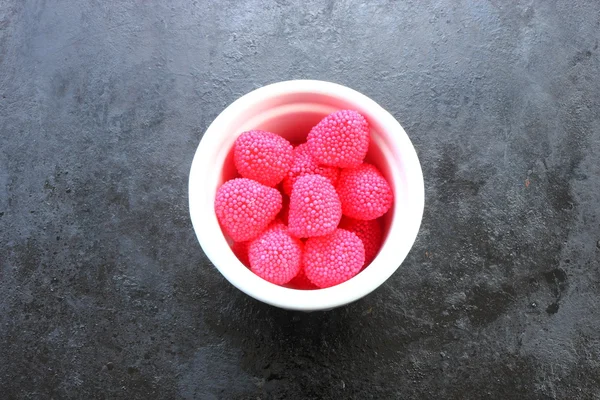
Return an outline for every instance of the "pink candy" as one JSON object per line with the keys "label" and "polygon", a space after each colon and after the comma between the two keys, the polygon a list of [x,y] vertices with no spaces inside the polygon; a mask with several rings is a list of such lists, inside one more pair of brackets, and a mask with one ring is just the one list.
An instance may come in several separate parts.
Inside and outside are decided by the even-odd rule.
{"label": "pink candy", "polygon": [[251,270],[259,276],[268,281],[275,284],[282,285],[289,282],[300,272],[303,246],[302,242],[298,239],[291,236],[283,224],[278,224],[268,229],[250,244],[248,252]]}
{"label": "pink candy", "polygon": [[338,225],[342,215],[342,210],[340,200],[336,192],[334,187],[327,178],[319,175],[306,175],[298,178],[295,183],[290,198],[289,215],[288,220],[290,233],[295,236],[303,238],[326,235],[334,231]]}
{"label": "pink candy", "polygon": [[312,155],[320,163],[325,165],[343,168],[356,167],[362,162],[366,155],[369,145],[369,127],[367,122],[363,116],[356,111],[348,110],[343,110],[332,113],[326,117],[310,131],[307,138],[307,142]]}
{"label": "pink candy", "polygon": [[356,275],[361,269],[365,260],[365,253],[363,244],[356,234],[342,229],[336,229],[332,234],[308,239],[305,244],[304,261],[304,271],[308,279],[318,287],[323,288],[331,287],[346,281]]}
{"label": "pink candy", "polygon": [[304,143],[294,148],[294,157],[290,169],[283,180],[282,185],[284,191],[287,195],[291,194],[293,185],[298,177],[309,174],[317,174],[326,177],[335,187],[339,176],[339,170],[334,167],[320,166],[310,153],[307,143]]}
{"label": "pink candy", "polygon": [[279,191],[246,178],[236,178],[225,183],[218,189],[215,201],[215,211],[218,219],[224,230],[234,241],[241,242],[253,239],[264,230],[280,211],[282,204],[282,197]]}
{"label": "pink candy", "polygon": [[369,220],[378,218],[387,212],[390,208],[393,201],[393,194],[390,186],[374,165],[364,163],[356,168],[342,170],[339,179],[337,189],[342,205],[342,210],[343,214],[349,217],[361,220]]}
{"label": "pink candy", "polygon": [[293,146],[285,139],[273,133],[259,130],[255,130],[242,133],[235,142],[234,147],[234,163],[239,173],[244,177],[249,178],[268,186],[274,186],[282,180],[290,168],[293,158]]}
{"label": "pink candy", "polygon": [[363,243],[365,251],[365,266],[369,265],[373,260],[381,247],[383,235],[381,224],[379,220],[358,220],[347,217],[344,216],[340,223],[340,228],[347,230],[356,234]]}
{"label": "pink candy", "polygon": [[231,249],[241,262],[257,275],[271,283],[297,289],[307,290],[331,287],[351,279],[375,258],[382,244],[383,234],[379,218],[389,210],[393,201],[393,193],[390,186],[376,167],[363,162],[369,147],[370,129],[365,118],[356,111],[342,110],[329,115],[320,121],[308,134],[307,141],[294,148],[287,140],[271,132],[255,130],[242,133],[234,143],[233,156],[235,167],[242,177],[227,181],[218,189],[214,205],[217,218],[224,232],[233,242]]}

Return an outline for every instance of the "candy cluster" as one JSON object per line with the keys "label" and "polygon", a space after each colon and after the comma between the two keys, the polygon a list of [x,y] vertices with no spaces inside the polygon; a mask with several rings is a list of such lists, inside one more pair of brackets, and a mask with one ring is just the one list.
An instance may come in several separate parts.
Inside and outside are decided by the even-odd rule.
{"label": "candy cluster", "polygon": [[387,181],[375,166],[364,161],[369,147],[370,135],[369,125],[361,114],[352,110],[342,110],[326,116],[308,134],[306,142],[295,147],[284,138],[274,133],[257,130],[241,133],[234,145],[234,163],[240,177],[227,181],[218,189],[214,205],[218,220],[225,234],[233,240],[232,249],[239,260],[261,278],[278,285],[305,290],[331,287],[346,281],[354,276],[373,261],[382,243],[381,217],[392,207],[393,191]]}

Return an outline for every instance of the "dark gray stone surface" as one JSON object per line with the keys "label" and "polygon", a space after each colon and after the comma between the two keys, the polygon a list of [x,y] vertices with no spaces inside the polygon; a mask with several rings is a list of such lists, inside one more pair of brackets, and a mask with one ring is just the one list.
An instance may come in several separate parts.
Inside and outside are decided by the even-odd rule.
{"label": "dark gray stone surface", "polygon": [[[1,0],[0,5],[0,398],[5,399],[208,399],[397,398],[600,399],[600,9],[596,1],[394,1],[192,1],[45,1]],[[363,92],[392,112],[407,130],[421,158],[426,182],[426,209],[419,239],[399,271],[380,289],[356,303],[329,312],[305,314],[271,308],[249,298],[227,283],[201,252],[188,217],[187,178],[193,154],[206,127],[220,111],[239,96],[265,84],[294,78],[312,78],[339,82]]]}

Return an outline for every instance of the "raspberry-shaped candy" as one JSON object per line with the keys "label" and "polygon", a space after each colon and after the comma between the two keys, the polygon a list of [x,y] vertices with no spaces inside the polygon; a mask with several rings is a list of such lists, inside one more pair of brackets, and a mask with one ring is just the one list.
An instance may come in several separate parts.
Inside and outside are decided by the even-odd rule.
{"label": "raspberry-shaped candy", "polygon": [[280,211],[282,204],[282,196],[277,189],[271,188],[252,180],[245,178],[237,178],[226,182],[218,189],[215,200],[215,213],[225,233],[230,236],[233,241],[241,242],[253,239],[264,230]]}
{"label": "raspberry-shaped candy", "polygon": [[293,289],[304,290],[308,290],[317,289],[319,288],[315,285],[307,278],[303,268],[301,268],[299,272],[286,286]]}
{"label": "raspberry-shaped candy", "polygon": [[243,132],[236,140],[234,146],[234,162],[238,171],[243,177],[255,180],[267,186],[274,186],[282,180],[288,171],[291,165],[293,157],[293,147],[287,140],[282,137],[270,132],[257,130]]}
{"label": "raspberry-shaped candy", "polygon": [[340,228],[347,230],[356,234],[360,238],[363,243],[365,251],[365,262],[364,267],[370,264],[378,253],[382,243],[383,233],[380,220],[379,219],[369,220],[358,220],[344,216],[339,224]]}
{"label": "raspberry-shaped candy", "polygon": [[297,237],[303,238],[326,235],[334,231],[338,225],[342,215],[341,203],[334,187],[327,178],[320,175],[305,175],[298,178],[295,183],[290,198],[289,215],[288,220],[290,233]]}
{"label": "raspberry-shaped candy", "polygon": [[294,148],[294,157],[290,169],[284,178],[282,184],[283,189],[286,194],[290,196],[293,185],[298,177],[309,174],[316,174],[321,175],[329,179],[331,183],[335,186],[339,176],[339,172],[338,168],[325,166],[320,166],[310,153],[307,143],[304,143]]}
{"label": "raspberry-shaped candy", "polygon": [[368,150],[369,144],[369,126],[366,120],[362,115],[355,111],[349,110],[340,110],[329,115],[319,122],[309,133],[307,138],[307,142],[311,153],[318,163],[330,166],[345,168],[355,167],[361,164]]}
{"label": "raspberry-shaped candy", "polygon": [[363,163],[359,167],[350,169],[345,169],[341,171],[337,189],[342,205],[343,214],[349,217],[362,220],[369,220],[378,218],[387,212],[391,207],[393,200],[393,193],[391,188],[386,180],[381,174],[377,168],[371,164]]}
{"label": "raspberry-shaped candy", "polygon": [[248,253],[249,257],[251,270],[260,277],[272,283],[280,285],[286,284],[296,276],[301,268],[301,264],[303,248],[303,243],[298,239],[291,236],[283,224],[276,224],[268,229],[257,238],[250,244]]}
{"label": "raspberry-shaped candy", "polygon": [[310,238],[305,242],[304,263],[304,271],[308,279],[318,287],[323,288],[334,286],[346,281],[356,275],[361,269],[364,263],[365,257],[364,247],[362,242],[355,233],[342,229],[336,229],[332,234],[319,237]]}

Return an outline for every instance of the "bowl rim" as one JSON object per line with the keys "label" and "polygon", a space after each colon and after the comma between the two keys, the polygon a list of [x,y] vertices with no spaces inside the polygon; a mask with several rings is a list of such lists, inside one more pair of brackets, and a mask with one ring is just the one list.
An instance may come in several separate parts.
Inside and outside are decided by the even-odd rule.
{"label": "bowl rim", "polygon": [[[400,266],[415,242],[422,220],[425,197],[422,170],[415,148],[401,125],[391,114],[369,97],[355,90],[333,82],[314,80],[289,80],[270,84],[254,90],[240,97],[223,110],[209,126],[202,137],[194,155],[189,176],[189,211],[195,233],[204,253],[221,274],[233,285],[253,298],[271,305],[286,309],[308,311],[331,309],[357,300],[367,295],[385,282]],[[210,188],[210,182],[215,180],[210,156],[218,147],[220,134],[234,116],[256,103],[290,94],[315,94],[333,97],[354,105],[358,111],[366,112],[371,120],[375,120],[384,128],[385,136],[401,154],[404,170],[409,172],[404,174],[412,195],[408,197],[412,212],[402,220],[402,242],[394,243],[401,230],[397,220],[399,212],[393,216],[387,238],[377,256],[369,266],[356,276],[341,284],[329,288],[313,290],[300,290],[287,288],[267,282],[253,273],[240,262],[231,250],[222,232],[214,211],[214,193]],[[396,168],[391,168],[392,178],[398,179],[400,171]],[[398,207],[396,195],[393,206]],[[208,197],[212,192],[212,201]]]}

